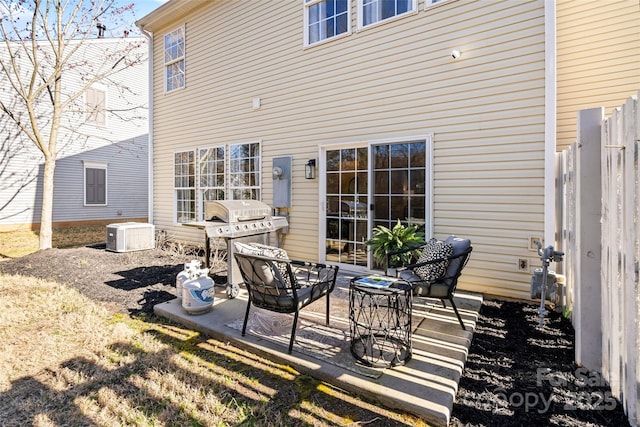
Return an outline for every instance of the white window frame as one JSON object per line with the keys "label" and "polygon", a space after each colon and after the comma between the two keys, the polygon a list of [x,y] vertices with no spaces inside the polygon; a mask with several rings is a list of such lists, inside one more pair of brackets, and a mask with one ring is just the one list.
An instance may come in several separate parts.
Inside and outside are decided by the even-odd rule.
{"label": "white window frame", "polygon": [[[163,44],[164,66],[164,82],[163,84],[165,93],[169,93],[178,90],[186,88],[186,25],[183,25],[163,35]],[[167,52],[168,48],[167,43],[167,38],[176,33],[181,33],[182,37],[182,55],[167,60]],[[169,88],[169,75],[168,70],[178,63],[182,63],[182,84],[179,86]]]}
{"label": "white window frame", "polygon": [[351,18],[352,10],[351,0],[346,0],[347,4],[347,29],[345,32],[321,39],[314,42],[310,42],[309,31],[309,19],[310,7],[324,2],[328,0],[304,0],[303,5],[304,13],[303,11],[304,20],[304,46],[306,47],[313,46],[337,39],[346,36],[350,35],[352,31],[351,26],[352,16]]}
{"label": "white window frame", "polygon": [[442,4],[448,2],[448,0],[425,0],[424,8],[427,9],[433,6]]}
{"label": "white window frame", "polygon": [[[83,95],[85,112],[85,123],[94,126],[104,128],[108,127],[108,117],[107,113],[108,97],[108,93],[107,86],[96,83],[86,89]],[[104,103],[102,106],[98,105],[93,106],[89,105],[87,93],[90,90],[104,93]],[[100,107],[102,108],[103,123],[96,119],[100,113]]]}
{"label": "white window frame", "polygon": [[[173,172],[172,176],[173,180],[173,192],[174,198],[173,209],[174,223],[179,224],[197,220],[197,171],[197,162],[196,158],[197,152],[195,149],[187,149],[173,152],[173,161],[172,159],[173,168]],[[193,187],[186,185],[176,185],[176,180],[179,176],[176,172],[176,154],[192,153],[193,157]],[[193,197],[193,213],[189,210],[180,211],[187,213],[187,220],[180,220],[182,215],[179,215],[178,204],[179,200],[178,193],[184,191],[192,191]],[[191,175],[180,173],[180,177],[188,177]],[[180,199],[189,201],[190,199],[186,198]],[[181,163],[184,164],[190,164],[191,162],[187,163]]]}
{"label": "white window frame", "polygon": [[[227,175],[227,163],[226,159],[227,153],[227,147],[224,145],[215,145],[217,146],[198,147],[197,165],[197,179],[198,187],[197,185],[198,198],[197,203],[199,211],[197,216],[200,220],[203,219],[204,213],[204,202],[212,200],[221,200],[216,197],[212,198],[207,197],[207,191],[213,191],[217,196],[221,191],[222,197],[221,199],[225,199],[228,192],[227,184],[228,180]],[[222,159],[217,157],[212,160],[217,163],[222,160],[222,171],[223,181],[222,186],[218,185],[206,185],[203,182],[204,168],[210,164],[204,162],[202,154],[206,151],[212,151],[216,152],[221,149],[223,150]],[[209,175],[211,179],[215,179],[217,174],[209,172],[205,175]]]}
{"label": "white window frame", "polygon": [[[364,5],[365,1],[369,3],[372,2],[378,2],[383,0],[358,0],[357,9],[357,26],[358,30],[369,28],[414,14],[418,12],[417,0],[410,0],[411,4],[411,8],[406,12],[389,17],[384,19],[381,17],[376,21],[366,25],[364,25]],[[381,8],[378,12],[381,13]]]}
{"label": "white window frame", "polygon": [[[104,206],[108,206],[108,163],[106,162],[89,161],[83,160],[83,205],[89,207]],[[105,176],[104,203],[87,203],[87,169],[97,169],[104,170]]]}
{"label": "white window frame", "polygon": [[[262,195],[261,184],[262,145],[261,141],[249,141],[247,142],[229,144],[229,155],[228,153],[229,163],[227,168],[228,184],[228,190],[227,194],[230,199],[249,199],[242,193],[240,197],[236,197],[236,192],[244,193],[248,192],[253,193],[257,196],[250,199],[261,200]],[[235,157],[236,152],[235,147],[239,147],[243,145],[251,145],[257,143],[257,155],[244,157]],[[256,169],[247,171],[234,170],[234,164],[235,160],[241,163],[252,163]],[[237,181],[247,181],[238,178],[243,175],[249,176],[253,174],[256,182],[252,185],[245,185]]]}
{"label": "white window frame", "polygon": [[[374,177],[372,173],[372,147],[378,145],[420,141],[425,141],[426,169],[425,178],[426,182],[425,213],[425,236],[432,236],[434,231],[434,172],[434,132],[428,132],[420,134],[410,134],[393,138],[376,139],[358,142],[345,142],[321,145],[319,149],[319,156],[321,160],[325,157],[328,150],[334,150],[344,148],[368,147],[369,158],[368,167],[369,178],[368,185],[368,201],[373,200]],[[321,190],[319,197],[322,202],[318,204],[317,214],[321,224],[326,224],[326,205],[327,195],[326,191],[327,175],[326,165],[324,161],[319,161],[319,186]],[[325,245],[327,239],[325,226],[320,226],[318,232],[318,251],[320,262],[334,263],[326,260]],[[366,267],[360,270],[349,263],[349,268],[362,273],[369,271]],[[372,231],[372,222],[371,213],[368,213],[368,231]]]}
{"label": "white window frame", "polygon": [[[173,168],[173,210],[174,224],[182,224],[187,222],[204,220],[204,203],[206,190],[222,191],[226,199],[242,199],[249,192],[257,200],[261,200],[262,194],[262,140],[257,140],[228,144],[219,144],[174,151],[172,160]],[[224,148],[224,187],[216,186],[204,186],[201,181],[203,170],[201,152],[207,150],[214,150]],[[189,153],[193,154],[194,187],[176,186],[176,155],[181,153]],[[178,191],[191,191],[194,198],[193,202],[194,212],[187,212],[189,217],[186,221],[179,221],[178,206]],[[231,171],[233,160],[244,166],[247,162],[253,165],[255,169],[243,173],[254,174],[255,179],[253,185],[245,185],[246,180],[241,177],[243,171]],[[257,155],[234,158],[234,147],[239,147],[248,144],[257,144]],[[234,173],[240,177],[235,181],[241,181],[240,185],[234,185]],[[236,193],[240,193],[240,197],[238,198]]]}

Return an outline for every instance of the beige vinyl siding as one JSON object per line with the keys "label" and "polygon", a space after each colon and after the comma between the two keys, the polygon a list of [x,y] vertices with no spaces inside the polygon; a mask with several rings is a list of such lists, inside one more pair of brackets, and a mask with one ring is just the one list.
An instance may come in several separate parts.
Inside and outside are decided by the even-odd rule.
{"label": "beige vinyl siding", "polygon": [[[304,164],[311,158],[318,158],[321,146],[348,143],[357,144],[388,139],[433,135],[434,175],[434,233],[439,239],[451,234],[470,237],[475,248],[460,286],[464,289],[519,298],[528,297],[530,272],[517,272],[517,258],[527,258],[533,268],[539,261],[535,252],[528,249],[530,236],[543,236],[545,72],[544,29],[544,1],[451,1],[425,9],[423,0],[418,3],[419,12],[304,49],[302,2],[270,2],[258,9],[249,1],[216,1],[181,20],[154,30],[155,58],[163,58],[162,35],[186,23],[186,88],[164,95],[162,62],[157,60],[154,70],[154,223],[175,238],[201,244],[204,232],[174,224],[173,153],[214,144],[262,141],[262,201],[272,204],[271,158],[288,155],[293,157],[292,207],[290,211],[290,232],[284,244],[291,257],[319,260],[320,180],[304,180]],[[252,110],[252,98],[261,97],[262,108]],[[459,49],[463,56],[455,61],[449,56],[452,49]],[[355,29],[357,2],[352,0],[352,17]]]}
{"label": "beige vinyl siding", "polygon": [[640,67],[638,62],[640,57],[640,4],[635,0],[600,1],[560,0],[557,4],[557,148],[559,152],[576,140],[576,121],[578,110],[604,106],[606,115],[640,89]]}

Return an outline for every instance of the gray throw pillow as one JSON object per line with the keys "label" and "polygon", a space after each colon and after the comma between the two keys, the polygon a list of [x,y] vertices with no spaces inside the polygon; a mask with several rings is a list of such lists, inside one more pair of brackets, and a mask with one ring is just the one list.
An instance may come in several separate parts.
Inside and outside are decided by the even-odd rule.
{"label": "gray throw pillow", "polygon": [[[284,249],[253,242],[247,244],[240,242],[234,242],[237,253],[248,255],[254,255],[282,259],[289,259],[287,253]],[[283,262],[274,262],[275,267],[278,269],[281,276],[287,287],[291,287],[292,283],[287,271],[287,264]]]}

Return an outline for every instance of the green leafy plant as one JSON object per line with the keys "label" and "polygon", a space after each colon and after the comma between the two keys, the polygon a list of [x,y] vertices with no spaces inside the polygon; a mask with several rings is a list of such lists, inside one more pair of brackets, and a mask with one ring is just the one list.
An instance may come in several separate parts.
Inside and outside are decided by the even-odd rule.
{"label": "green leafy plant", "polygon": [[386,268],[408,263],[413,259],[419,257],[420,250],[409,251],[402,254],[392,256],[389,265],[386,265],[388,253],[416,247],[424,244],[424,233],[418,230],[417,226],[409,225],[404,225],[398,220],[397,224],[391,229],[381,225],[377,226],[373,229],[373,237],[365,243],[371,248],[373,257],[378,264]]}

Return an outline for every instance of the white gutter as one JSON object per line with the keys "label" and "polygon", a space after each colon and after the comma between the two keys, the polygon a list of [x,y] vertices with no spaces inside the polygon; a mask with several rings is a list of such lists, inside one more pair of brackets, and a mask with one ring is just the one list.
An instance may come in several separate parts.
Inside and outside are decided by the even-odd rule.
{"label": "white gutter", "polygon": [[153,130],[154,118],[153,98],[154,100],[153,91],[153,33],[145,30],[143,26],[138,26],[148,41],[148,68],[149,66],[148,75],[148,145],[148,222],[153,224],[154,220],[154,166],[154,153],[153,149],[154,145]]}
{"label": "white gutter", "polygon": [[545,24],[545,133],[544,156],[544,246],[555,244],[555,186],[556,124],[556,100],[556,19],[555,0],[545,0],[544,4]]}

